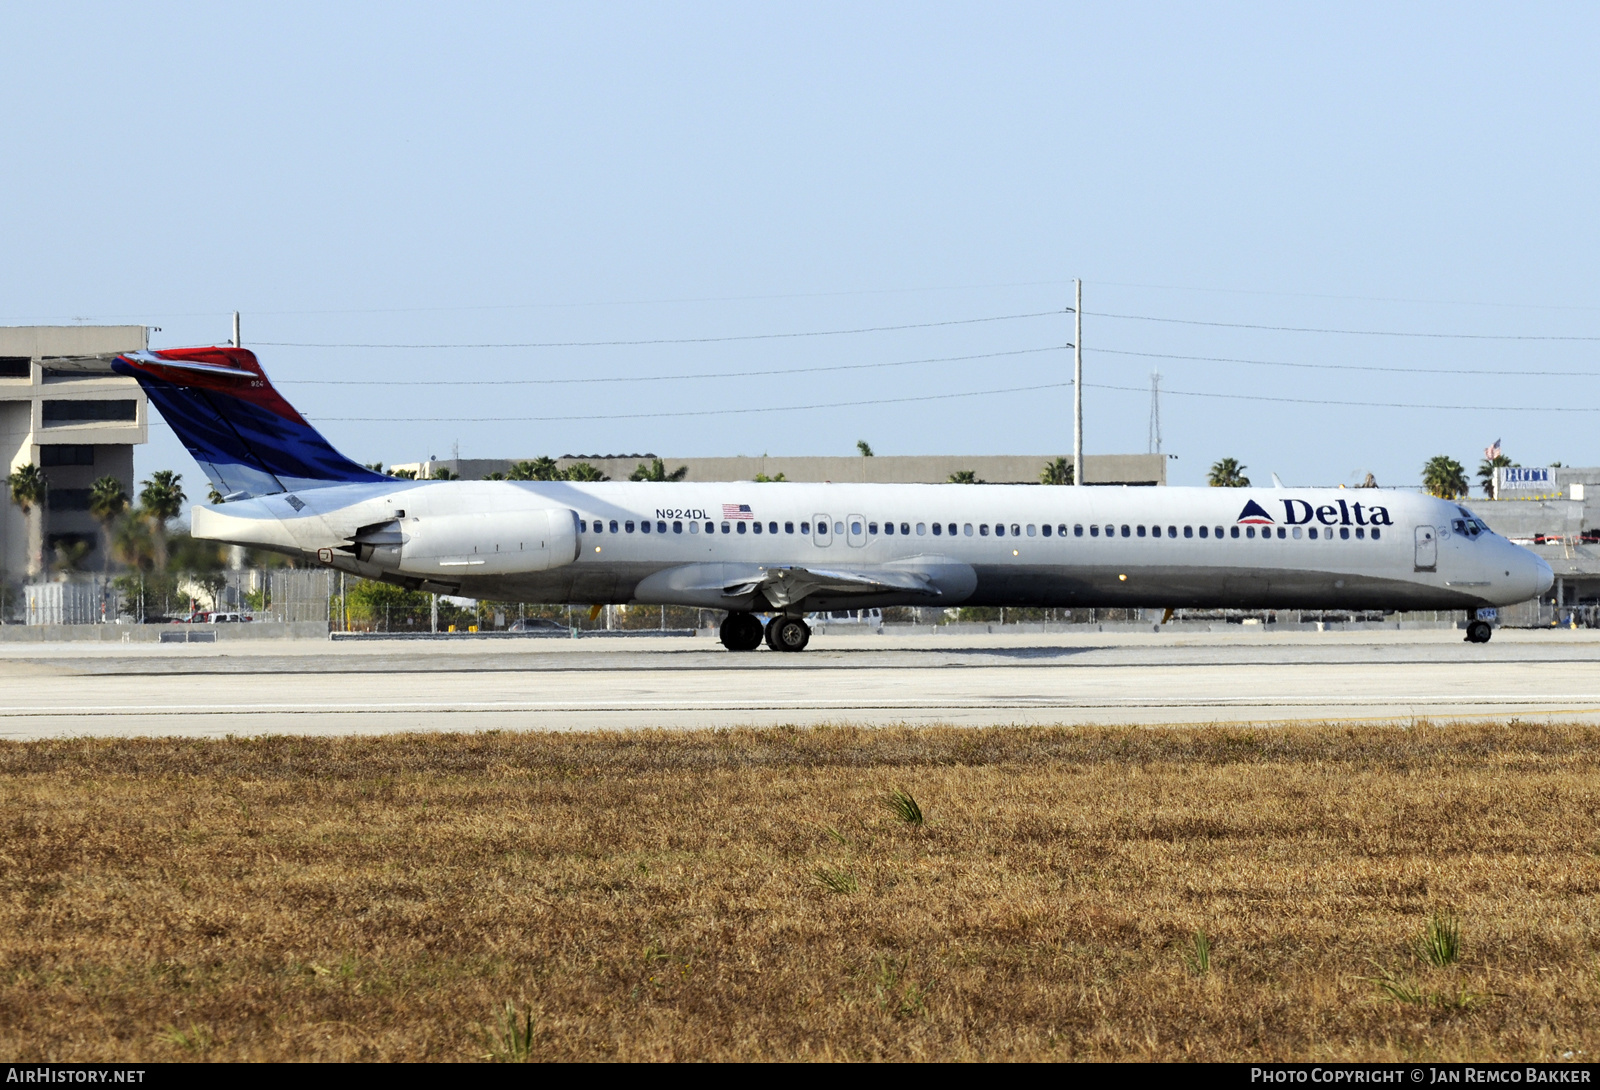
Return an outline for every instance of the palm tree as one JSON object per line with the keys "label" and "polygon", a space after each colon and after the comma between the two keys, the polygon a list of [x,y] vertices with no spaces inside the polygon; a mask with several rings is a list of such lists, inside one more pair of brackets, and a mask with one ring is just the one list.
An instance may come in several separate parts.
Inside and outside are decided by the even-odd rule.
{"label": "palm tree", "polygon": [[520,461],[513,464],[507,474],[506,479],[517,481],[553,481],[560,480],[562,475],[554,459],[545,456],[529,461]]}
{"label": "palm tree", "polygon": [[630,481],[662,482],[681,481],[687,476],[688,466],[681,466],[668,473],[661,459],[655,458],[648,467],[642,463],[638,465],[635,471],[630,476]]}
{"label": "palm tree", "polygon": [[564,479],[577,482],[591,482],[606,481],[610,478],[588,462],[576,462],[569,466],[563,474]]}
{"label": "palm tree", "polygon": [[503,481],[507,479],[506,474],[502,472],[497,471],[486,475],[481,479],[487,481]]}
{"label": "palm tree", "polygon": [[782,471],[774,476],[770,476],[764,473],[758,473],[753,480],[757,483],[786,483],[786,476]]}
{"label": "palm tree", "polygon": [[866,440],[858,440],[856,444],[858,451],[862,457],[874,457],[874,452]]}
{"label": "palm tree", "polygon": [[1446,455],[1439,455],[1429,459],[1423,468],[1422,479],[1423,486],[1430,495],[1445,499],[1465,498],[1469,491],[1469,485],[1464,469],[1460,463]]}
{"label": "palm tree", "polygon": [[1241,464],[1235,458],[1223,458],[1211,466],[1208,476],[1208,484],[1213,487],[1250,487],[1251,483],[1248,477],[1244,476],[1243,472],[1247,467]]}
{"label": "palm tree", "polygon": [[1476,475],[1482,487],[1485,497],[1492,499],[1496,498],[1494,485],[1495,479],[1495,469],[1503,467],[1513,467],[1518,465],[1506,455],[1498,454],[1493,458],[1482,461]]}
{"label": "palm tree", "polygon": [[458,475],[448,467],[440,466],[433,469],[432,479],[442,481],[455,480],[459,479]]}
{"label": "palm tree", "polygon": [[27,573],[30,578],[38,576],[43,569],[43,511],[48,485],[42,470],[32,463],[15,468],[6,480],[9,486],[11,501],[19,507],[28,521],[28,550]]}
{"label": "palm tree", "polygon": [[78,571],[81,562],[91,549],[91,542],[79,539],[77,540],[62,540],[55,547],[56,558],[52,566],[55,571],[63,574]]}
{"label": "palm tree", "polygon": [[142,484],[139,500],[142,515],[151,527],[157,571],[164,572],[167,565],[166,524],[179,515],[187,498],[181,486],[181,475],[169,470],[157,471]]}
{"label": "palm tree", "polygon": [[1070,485],[1074,483],[1075,475],[1074,465],[1065,457],[1059,457],[1045,465],[1040,476],[1040,483],[1048,485]]}
{"label": "palm tree", "polygon": [[975,471],[969,470],[960,470],[951,474],[946,483],[957,484],[979,484],[986,483],[976,477]]}
{"label": "palm tree", "polygon": [[111,524],[129,508],[129,499],[120,481],[112,475],[105,475],[94,481],[90,489],[89,508],[90,514],[100,525],[102,537],[102,572],[108,570],[111,553]]}

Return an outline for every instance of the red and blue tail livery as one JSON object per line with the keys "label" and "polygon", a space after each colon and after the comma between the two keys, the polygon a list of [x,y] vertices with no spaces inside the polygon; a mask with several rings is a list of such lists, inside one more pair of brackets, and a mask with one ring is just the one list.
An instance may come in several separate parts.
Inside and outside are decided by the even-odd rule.
{"label": "red and blue tail livery", "polygon": [[218,490],[228,499],[265,495],[334,484],[389,480],[340,454],[271,386],[253,352],[238,347],[206,347],[129,353],[115,358],[113,371],[134,377]]}

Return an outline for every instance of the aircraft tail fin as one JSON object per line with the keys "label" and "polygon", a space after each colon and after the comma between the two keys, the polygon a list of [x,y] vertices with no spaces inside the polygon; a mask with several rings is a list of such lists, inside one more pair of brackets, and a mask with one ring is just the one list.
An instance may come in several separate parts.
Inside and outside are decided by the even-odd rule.
{"label": "aircraft tail fin", "polygon": [[344,457],[273,388],[252,351],[228,347],[203,347],[126,353],[112,362],[112,371],[134,377],[221,494],[227,498],[269,494],[341,483],[387,480],[385,476]]}

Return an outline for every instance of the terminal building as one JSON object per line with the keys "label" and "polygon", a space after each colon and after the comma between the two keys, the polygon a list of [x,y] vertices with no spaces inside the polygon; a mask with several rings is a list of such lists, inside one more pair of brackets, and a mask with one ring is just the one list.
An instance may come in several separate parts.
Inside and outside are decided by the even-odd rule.
{"label": "terminal building", "polygon": [[130,497],[134,494],[133,446],[148,441],[148,406],[143,392],[133,378],[73,371],[72,360],[146,349],[149,337],[144,326],[0,326],[0,451],[4,456],[7,475],[28,464],[40,466],[47,483],[47,499],[37,517],[28,518],[6,493],[0,505],[0,577],[10,582],[51,567],[60,546],[81,543],[89,547],[76,563],[81,570],[99,570],[103,561],[100,529],[88,511],[92,481],[109,474],[119,480]]}

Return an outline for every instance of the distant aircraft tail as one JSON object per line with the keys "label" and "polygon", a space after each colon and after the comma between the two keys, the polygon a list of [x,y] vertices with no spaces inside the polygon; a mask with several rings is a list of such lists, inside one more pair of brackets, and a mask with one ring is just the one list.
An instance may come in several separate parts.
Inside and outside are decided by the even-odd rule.
{"label": "distant aircraft tail", "polygon": [[385,476],[343,457],[271,386],[252,351],[238,348],[204,347],[128,353],[113,360],[112,371],[136,378],[152,402],[208,476],[218,492],[230,499],[343,483],[387,480]]}

